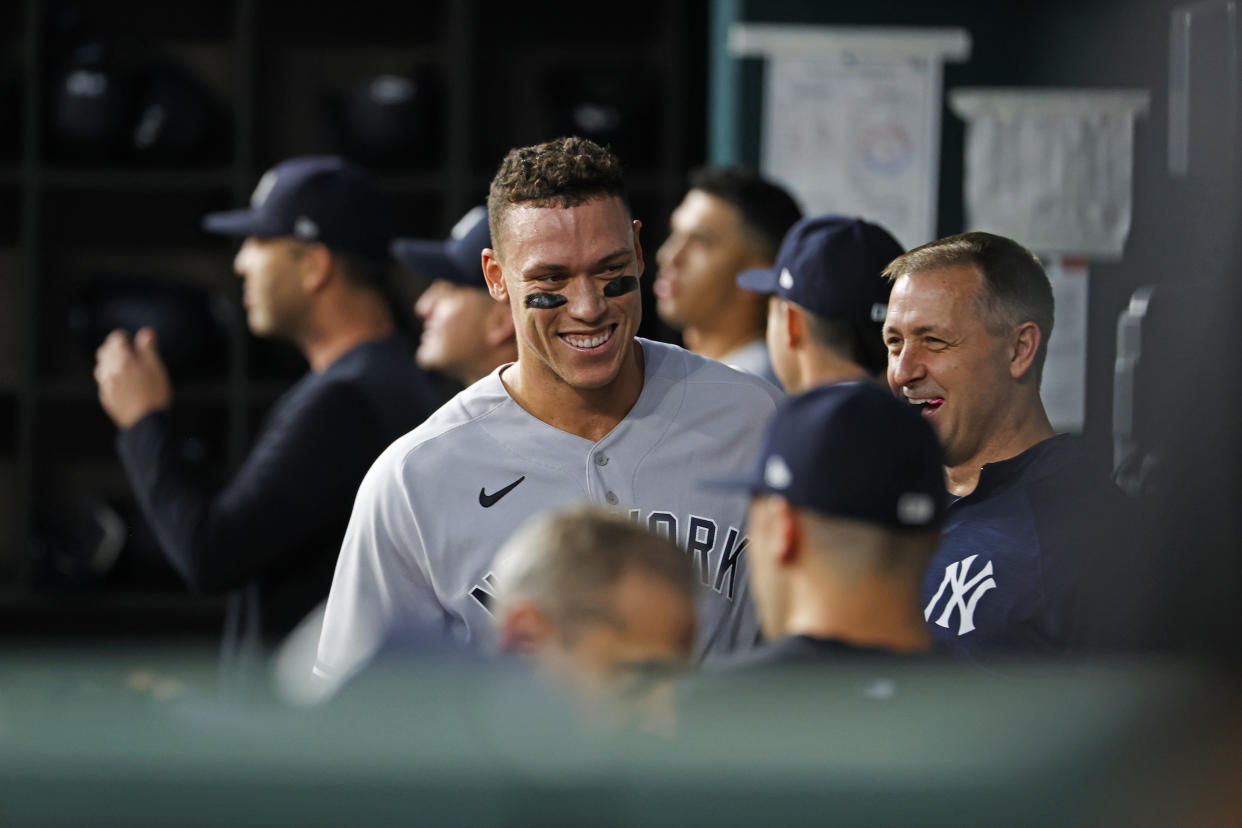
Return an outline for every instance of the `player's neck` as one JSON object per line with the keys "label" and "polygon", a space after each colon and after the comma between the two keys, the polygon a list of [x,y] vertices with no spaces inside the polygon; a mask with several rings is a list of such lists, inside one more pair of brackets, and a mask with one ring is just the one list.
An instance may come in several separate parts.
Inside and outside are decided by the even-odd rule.
{"label": "player's neck", "polygon": [[1041,404],[1037,403],[1014,411],[1003,428],[994,429],[967,460],[946,467],[946,486],[951,495],[961,497],[970,494],[977,486],[982,467],[989,463],[999,462],[1013,458],[1046,439],[1056,435]]}
{"label": "player's neck", "polygon": [[799,393],[816,387],[843,382],[869,380],[874,380],[862,367],[851,361],[815,348],[811,348],[799,353],[800,358],[799,387],[787,389],[790,393]]}
{"label": "player's neck", "polygon": [[490,351],[480,358],[464,366],[454,374],[454,378],[464,386],[468,387],[489,374],[501,365],[516,361],[517,357],[516,347],[511,340],[507,346]]}
{"label": "player's neck", "polygon": [[535,417],[552,426],[596,443],[609,433],[630,411],[640,396],[644,382],[644,357],[641,345],[636,341],[631,341],[628,352],[616,377],[609,385],[590,389],[575,388],[551,372],[536,358],[520,359],[501,374],[502,381],[515,402]]}
{"label": "player's neck", "polygon": [[718,360],[722,359],[747,344],[764,338],[764,331],[760,329],[725,326],[710,329],[698,328],[686,328],[683,332],[683,341],[688,350],[700,355]]}
{"label": "player's neck", "polygon": [[765,338],[767,300],[761,297],[754,297],[738,289],[737,295],[718,305],[718,309],[705,324],[687,325],[682,334],[683,341],[687,348],[696,353],[719,361],[741,347]]}
{"label": "player's neck", "polygon": [[396,329],[388,309],[370,303],[356,303],[342,313],[338,307],[312,318],[295,342],[314,371],[320,374],[346,353],[361,344],[385,338],[393,334]]}
{"label": "player's neck", "polygon": [[807,584],[796,597],[790,608],[785,627],[786,635],[799,635],[838,640],[857,647],[877,648],[905,652],[921,652],[930,648],[931,640],[919,607],[919,585],[911,578],[908,584],[880,580],[854,581],[847,584],[835,582]]}

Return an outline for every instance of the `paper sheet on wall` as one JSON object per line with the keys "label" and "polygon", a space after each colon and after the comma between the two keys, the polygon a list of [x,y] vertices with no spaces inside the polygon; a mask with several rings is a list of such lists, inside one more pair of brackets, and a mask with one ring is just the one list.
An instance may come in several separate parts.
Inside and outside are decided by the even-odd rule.
{"label": "paper sheet on wall", "polygon": [[1015,238],[1034,251],[1097,258],[1119,258],[1130,228],[1134,129],[1136,116],[1146,111],[1149,96],[1143,91],[1070,89],[958,89],[948,96],[953,110],[968,122],[965,164],[966,219],[970,229],[988,231]]}
{"label": "paper sheet on wall", "polygon": [[1052,286],[1055,308],[1055,319],[1044,368],[1041,395],[1047,413],[1055,430],[1061,433],[1078,433],[1083,430],[1085,414],[1088,293],[1088,269],[1083,259],[1044,258],[1045,268]]}
{"label": "paper sheet on wall", "polygon": [[762,138],[762,171],[791,188],[807,214],[833,212],[863,216],[886,227],[907,248],[929,241],[935,234],[940,108],[940,66],[938,61],[914,58],[903,60],[851,60],[841,57],[834,59],[772,59],[768,63]]}
{"label": "paper sheet on wall", "polygon": [[767,175],[787,186],[808,214],[834,212],[860,216],[884,225],[904,246],[911,247],[933,239],[936,231],[943,62],[967,60],[971,51],[970,35],[964,28],[937,28],[800,26],[748,23],[731,26],[728,45],[733,55],[767,57],[761,140],[761,168]]}

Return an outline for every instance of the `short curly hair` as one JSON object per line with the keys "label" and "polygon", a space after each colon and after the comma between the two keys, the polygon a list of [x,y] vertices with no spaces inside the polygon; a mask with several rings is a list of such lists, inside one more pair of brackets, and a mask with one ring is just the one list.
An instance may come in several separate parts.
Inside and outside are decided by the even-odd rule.
{"label": "short curly hair", "polygon": [[582,137],[562,137],[536,145],[512,149],[506,155],[491,182],[487,203],[492,245],[498,249],[504,237],[503,229],[508,211],[519,204],[540,207],[572,207],[600,197],[616,197],[630,210],[620,161],[610,150]]}

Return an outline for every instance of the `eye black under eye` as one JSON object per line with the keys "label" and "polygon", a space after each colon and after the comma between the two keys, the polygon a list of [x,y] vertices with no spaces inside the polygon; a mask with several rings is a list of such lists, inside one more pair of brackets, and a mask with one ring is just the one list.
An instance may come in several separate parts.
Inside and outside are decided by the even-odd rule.
{"label": "eye black under eye", "polygon": [[613,298],[630,293],[638,288],[638,279],[634,276],[622,276],[615,279],[611,280],[604,286],[603,293],[605,297]]}
{"label": "eye black under eye", "polygon": [[528,294],[525,298],[524,303],[527,308],[540,309],[552,309],[558,307],[567,303],[567,297],[562,294],[546,292]]}

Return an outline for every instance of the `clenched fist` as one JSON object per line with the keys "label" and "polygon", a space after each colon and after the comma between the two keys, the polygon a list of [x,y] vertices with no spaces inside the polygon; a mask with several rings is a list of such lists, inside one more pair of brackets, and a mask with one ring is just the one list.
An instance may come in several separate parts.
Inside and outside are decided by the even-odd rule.
{"label": "clenched fist", "polygon": [[155,331],[145,326],[134,337],[132,343],[127,333],[121,330],[112,331],[97,351],[94,376],[98,385],[100,402],[104,410],[120,429],[127,429],[150,412],[170,408],[172,400],[172,389],[166,368],[159,355]]}

